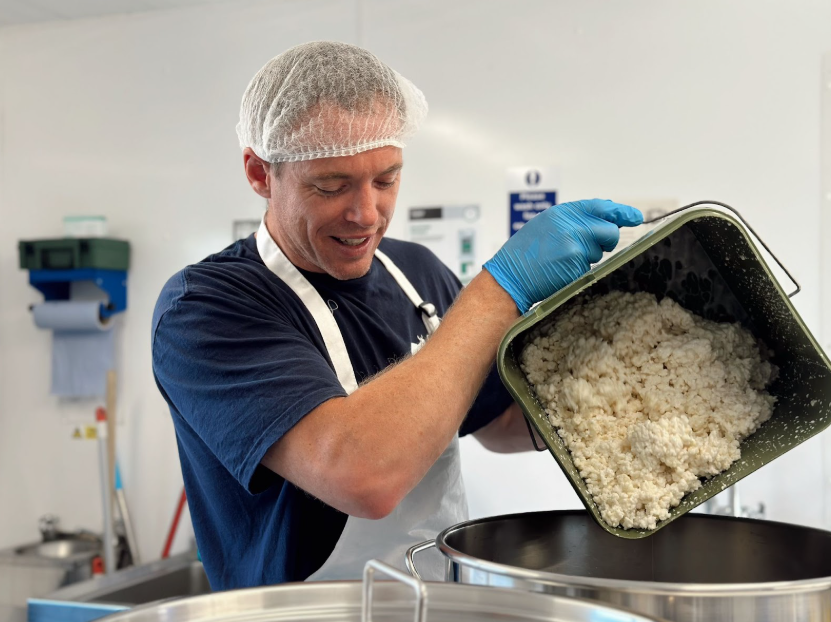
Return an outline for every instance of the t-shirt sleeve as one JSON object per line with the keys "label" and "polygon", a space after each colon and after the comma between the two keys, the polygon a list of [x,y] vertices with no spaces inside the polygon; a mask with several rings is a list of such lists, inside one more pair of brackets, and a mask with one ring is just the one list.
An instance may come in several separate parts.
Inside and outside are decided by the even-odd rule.
{"label": "t-shirt sleeve", "polygon": [[331,398],[346,395],[326,357],[313,343],[313,338],[295,325],[289,313],[284,314],[250,298],[219,289],[205,288],[182,295],[157,319],[153,336],[153,367],[157,382],[170,403],[236,480],[253,494],[263,487],[262,468],[257,468],[266,451],[310,411]]}

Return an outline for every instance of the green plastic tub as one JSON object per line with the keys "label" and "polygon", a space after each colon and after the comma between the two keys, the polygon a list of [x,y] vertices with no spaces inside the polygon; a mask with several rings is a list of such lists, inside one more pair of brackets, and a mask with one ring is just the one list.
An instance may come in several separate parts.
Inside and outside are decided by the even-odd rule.
{"label": "green plastic tub", "polygon": [[[649,535],[828,427],[831,422],[831,364],[798,314],[741,222],[729,213],[710,206],[686,210],[665,221],[629,247],[593,268],[590,272],[536,306],[517,321],[507,333],[498,350],[497,365],[502,380],[598,524],[607,531],[620,537],[634,539]],[[572,460],[571,455],[549,421],[519,365],[519,356],[532,328],[546,318],[566,308],[576,295],[588,292],[600,294],[615,290],[631,292],[647,291],[661,298],[669,295],[687,309],[714,321],[738,321],[775,352],[771,361],[779,367],[779,376],[767,390],[778,398],[772,417],[741,444],[742,457],[727,470],[704,482],[702,487],[686,496],[654,530],[613,528],[604,522]]]}
{"label": "green plastic tub", "polygon": [[61,270],[89,268],[127,271],[129,267],[130,247],[127,241],[105,238],[60,238],[19,242],[19,256],[21,269],[32,270],[41,270],[46,269]]}

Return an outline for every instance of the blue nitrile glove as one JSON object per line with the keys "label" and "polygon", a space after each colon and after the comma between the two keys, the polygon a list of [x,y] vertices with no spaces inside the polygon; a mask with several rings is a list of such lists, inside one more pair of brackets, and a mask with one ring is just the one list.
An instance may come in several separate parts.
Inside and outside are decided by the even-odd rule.
{"label": "blue nitrile glove", "polygon": [[492,259],[485,263],[484,267],[515,301],[521,313],[525,313],[534,304],[546,298],[587,272],[591,264],[600,261],[603,251],[612,251],[619,242],[619,226],[635,226],[644,222],[640,210],[607,200],[594,199],[555,205],[533,218],[505,243]]}

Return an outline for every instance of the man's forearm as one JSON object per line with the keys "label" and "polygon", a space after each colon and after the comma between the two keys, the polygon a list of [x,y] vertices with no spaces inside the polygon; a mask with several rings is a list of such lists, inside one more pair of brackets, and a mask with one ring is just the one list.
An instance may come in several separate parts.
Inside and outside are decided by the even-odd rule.
{"label": "man's forearm", "polygon": [[329,400],[304,417],[265,457],[264,464],[305,490],[339,509],[353,515],[379,517],[389,512],[422,478],[452,440],[482,385],[493,363],[499,342],[519,313],[514,300],[484,271],[465,288],[436,331],[417,354],[392,367],[346,397]]}

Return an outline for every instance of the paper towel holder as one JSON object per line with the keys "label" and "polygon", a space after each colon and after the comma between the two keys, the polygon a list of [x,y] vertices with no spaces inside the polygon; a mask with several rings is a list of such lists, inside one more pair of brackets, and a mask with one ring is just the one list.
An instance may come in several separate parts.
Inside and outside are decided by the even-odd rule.
{"label": "paper towel holder", "polygon": [[106,294],[107,300],[101,303],[99,314],[103,321],[127,309],[126,285],[130,259],[130,245],[128,241],[108,238],[64,238],[55,239],[20,240],[18,244],[20,268],[29,271],[29,283],[44,295],[45,301],[67,301],[71,299],[71,283],[81,281],[90,281]]}
{"label": "paper towel holder", "polygon": [[[115,270],[92,268],[60,270],[45,269],[29,271],[29,283],[42,293],[45,301],[53,301],[70,300],[70,283],[78,281],[91,281],[107,295],[108,300],[100,305],[99,314],[102,320],[106,320],[115,314],[125,311],[127,307],[127,272],[122,270]],[[32,310],[33,304],[28,308]]]}

